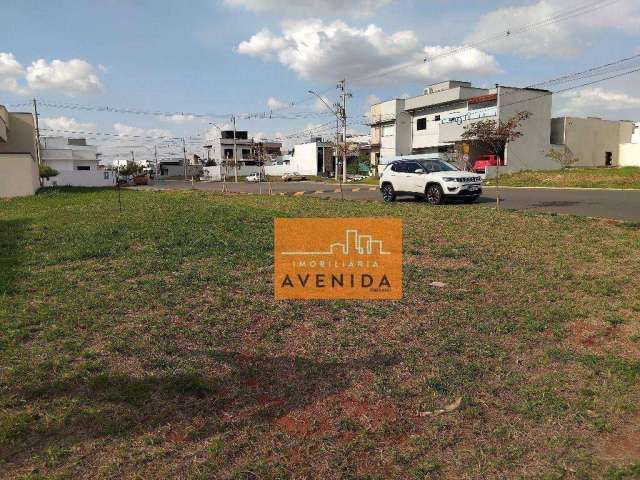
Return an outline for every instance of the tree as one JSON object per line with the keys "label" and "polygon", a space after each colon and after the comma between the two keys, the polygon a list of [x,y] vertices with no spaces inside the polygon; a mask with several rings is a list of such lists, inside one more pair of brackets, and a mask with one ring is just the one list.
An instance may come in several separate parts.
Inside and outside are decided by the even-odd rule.
{"label": "tree", "polygon": [[124,166],[119,167],[118,172],[120,176],[136,175],[142,173],[144,168],[143,165],[133,162],[126,162],[128,163]]}
{"label": "tree", "polygon": [[568,147],[564,146],[564,148],[560,149],[552,149],[545,155],[550,159],[559,164],[562,171],[569,167],[578,162],[578,158],[575,157],[573,153]]}
{"label": "tree", "polygon": [[39,167],[39,176],[42,180],[42,178],[46,178],[48,180],[52,177],[56,177],[59,173],[58,171],[48,165],[42,163]]}
{"label": "tree", "polygon": [[497,200],[497,204],[499,207],[499,167],[503,160],[506,148],[509,143],[519,138],[523,135],[519,130],[521,123],[528,119],[532,114],[526,111],[522,111],[505,121],[483,120],[474,123],[465,127],[462,138],[466,140],[474,140],[479,142],[486,146],[491,153],[498,156],[498,164],[496,172]]}

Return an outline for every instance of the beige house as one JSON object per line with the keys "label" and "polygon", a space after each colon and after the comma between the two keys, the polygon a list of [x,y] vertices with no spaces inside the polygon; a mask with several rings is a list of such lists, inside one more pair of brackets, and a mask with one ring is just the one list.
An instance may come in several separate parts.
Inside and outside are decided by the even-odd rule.
{"label": "beige house", "polygon": [[0,197],[4,198],[33,195],[39,187],[39,172],[37,160],[34,120],[31,113],[8,112],[4,106],[0,105]]}
{"label": "beige house", "polygon": [[613,121],[592,117],[586,118],[568,117],[552,118],[551,125],[551,144],[564,146],[569,149],[577,161],[573,166],[587,167],[622,166],[626,164],[626,150],[622,145],[631,144],[634,130],[634,123],[629,121]]}

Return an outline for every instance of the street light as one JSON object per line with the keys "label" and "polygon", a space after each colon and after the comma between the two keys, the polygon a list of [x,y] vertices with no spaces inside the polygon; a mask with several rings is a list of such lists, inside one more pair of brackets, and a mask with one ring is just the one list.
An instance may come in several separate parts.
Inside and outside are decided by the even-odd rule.
{"label": "street light", "polygon": [[337,104],[337,110],[335,110],[326,102],[324,98],[313,90],[310,90],[307,92],[317,97],[327,108],[330,111],[336,116],[336,129],[335,152],[335,174],[336,180],[340,180],[340,185],[341,199],[342,197],[342,186],[341,177],[338,171],[339,159],[338,144],[339,136],[340,108]]}

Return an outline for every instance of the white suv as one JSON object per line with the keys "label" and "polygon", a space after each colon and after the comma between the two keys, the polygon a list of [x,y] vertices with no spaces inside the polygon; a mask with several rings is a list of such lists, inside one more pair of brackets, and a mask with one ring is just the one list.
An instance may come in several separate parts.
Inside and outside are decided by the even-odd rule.
{"label": "white suv", "polygon": [[447,198],[460,198],[466,203],[473,203],[482,194],[481,177],[473,173],[459,170],[454,166],[444,161],[435,159],[427,159],[409,160],[396,160],[388,165],[382,173],[379,184],[382,195],[385,202],[393,202],[397,196],[408,195],[418,198],[425,198],[430,204],[441,204]]}

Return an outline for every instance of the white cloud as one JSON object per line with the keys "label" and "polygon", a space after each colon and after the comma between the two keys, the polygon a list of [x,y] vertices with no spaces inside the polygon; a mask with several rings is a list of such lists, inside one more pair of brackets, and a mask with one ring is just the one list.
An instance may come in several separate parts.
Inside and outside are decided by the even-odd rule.
{"label": "white cloud", "polygon": [[335,0],[223,0],[228,5],[234,7],[242,7],[250,11],[257,12],[272,11],[281,12],[285,11],[289,14],[297,14],[301,13],[306,15],[311,9],[318,14],[365,16],[373,14],[377,10],[394,2],[391,0],[357,0],[353,1]]}
{"label": "white cloud", "polygon": [[31,64],[27,69],[26,80],[29,87],[34,90],[55,90],[70,96],[97,94],[102,93],[103,87],[98,76],[95,71],[94,67],[86,61],[78,59],[72,59],[68,61],[54,60],[49,63],[43,59],[38,59]]}
{"label": "white cloud", "polygon": [[[388,34],[374,24],[363,28],[352,27],[341,21],[325,23],[321,20],[306,20],[283,23],[282,34],[278,36],[266,29],[257,33],[248,40],[240,43],[236,49],[238,53],[257,57],[267,61],[277,61],[295,72],[302,78],[330,82],[340,78],[357,79],[359,84],[375,84],[400,80],[439,80],[454,74],[490,74],[499,71],[498,64],[493,57],[475,48],[468,49],[438,58],[426,63],[420,62],[424,57],[449,52],[457,47],[430,46],[422,47],[414,31],[402,31]],[[385,72],[385,75],[371,75],[375,72]]]}
{"label": "white cloud", "polygon": [[275,110],[285,108],[288,104],[274,97],[269,97],[266,103],[268,109],[271,110]]}
{"label": "white cloud", "polygon": [[71,96],[97,94],[103,92],[103,87],[94,67],[86,61],[78,59],[72,59],[68,61],[54,60],[49,63],[43,59],[38,59],[25,69],[12,53],[0,52],[0,90],[6,91],[20,95],[27,95],[39,90],[47,90],[56,91]]}
{"label": "white cloud", "polygon": [[588,88],[576,91],[571,91],[560,94],[561,98],[568,102],[563,106],[562,112],[573,113],[592,113],[599,110],[614,111],[640,109],[640,97],[635,97],[625,93],[612,91],[597,87],[593,88]]}
{"label": "white cloud", "polygon": [[566,20],[554,22],[532,28],[523,33],[519,33],[516,27],[537,23],[562,12],[566,12],[584,5],[583,0],[540,0],[535,3],[523,6],[500,8],[480,17],[474,29],[467,39],[468,43],[480,42],[497,34],[503,33],[510,28],[514,29],[513,34],[501,40],[492,39],[486,43],[489,50],[496,53],[511,53],[526,57],[540,56],[559,57],[567,57],[577,54],[589,44],[584,36],[594,30],[616,30],[636,35],[640,29],[640,3],[636,0],[622,0],[603,8],[592,10],[573,10],[577,12],[587,12],[580,15],[568,16]]}
{"label": "white cloud", "polygon": [[198,118],[193,115],[189,114],[174,114],[169,116],[164,116],[158,117],[163,121],[180,124],[188,123],[193,122],[199,120]]}
{"label": "white cloud", "polygon": [[232,130],[233,126],[227,123],[223,124],[219,124],[220,129],[219,128],[215,126],[211,126],[205,133],[205,137],[208,141],[215,140],[220,138],[220,130],[228,130]]}
{"label": "white cloud", "polygon": [[22,65],[16,60],[14,55],[11,53],[0,52],[0,90],[18,94],[25,94],[25,89],[18,82],[23,76],[24,78],[25,71]]}
{"label": "white cloud", "polygon": [[326,106],[328,105],[332,105],[332,101],[327,98],[328,97],[322,96],[323,101],[318,98],[317,97],[314,103],[314,110],[317,112],[328,112],[331,110]]}
{"label": "white cloud", "polygon": [[376,104],[381,102],[380,98],[374,94],[371,94],[367,96],[366,101],[367,106],[375,105]]}
{"label": "white cloud", "polygon": [[175,136],[168,130],[164,129],[147,129],[128,125],[120,123],[115,123],[113,126],[114,131],[119,135],[127,136],[142,137],[171,137]]}
{"label": "white cloud", "polygon": [[65,132],[96,132],[96,123],[87,123],[79,122],[74,119],[63,116],[59,117],[41,117],[39,121],[40,127],[45,130],[47,129],[51,130],[51,134],[55,136],[56,132],[63,134]]}

